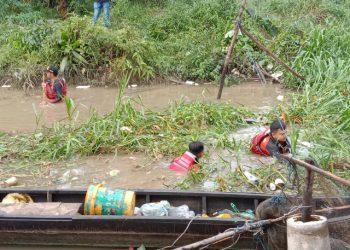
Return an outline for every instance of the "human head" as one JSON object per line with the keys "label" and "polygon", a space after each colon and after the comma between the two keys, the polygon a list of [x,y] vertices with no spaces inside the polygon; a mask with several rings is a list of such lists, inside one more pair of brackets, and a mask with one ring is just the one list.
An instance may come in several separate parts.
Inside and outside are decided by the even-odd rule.
{"label": "human head", "polygon": [[47,78],[49,79],[53,79],[57,77],[59,70],[58,68],[54,66],[51,66],[46,69]]}
{"label": "human head", "polygon": [[287,138],[286,131],[286,125],[282,120],[278,119],[271,123],[270,127],[270,131],[273,138],[276,140],[280,141],[285,142]]}
{"label": "human head", "polygon": [[198,158],[199,158],[203,157],[204,153],[204,144],[202,142],[198,141],[194,141],[189,144],[189,151],[193,154]]}

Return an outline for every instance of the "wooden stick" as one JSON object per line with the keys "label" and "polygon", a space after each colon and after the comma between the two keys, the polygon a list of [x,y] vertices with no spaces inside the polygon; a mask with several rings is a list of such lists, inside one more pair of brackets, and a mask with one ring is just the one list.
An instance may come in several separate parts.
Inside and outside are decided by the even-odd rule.
{"label": "wooden stick", "polygon": [[271,57],[277,62],[284,67],[294,75],[300,79],[303,80],[305,80],[305,78],[295,71],[280,59],[275,55],[267,48],[261,43],[250,33],[241,26],[240,27],[241,32],[251,39],[256,45],[268,55]]}
{"label": "wooden stick", "polygon": [[233,237],[237,234],[240,234],[250,230],[256,229],[261,227],[267,225],[284,220],[298,211],[300,210],[300,206],[292,211],[282,216],[275,219],[263,220],[257,222],[249,223],[248,223],[243,226],[235,228],[231,230],[203,240],[184,246],[176,248],[175,250],[199,249],[201,247],[216,243],[220,241],[229,239]]}
{"label": "wooden stick", "polygon": [[326,208],[315,210],[315,212],[319,213],[328,212],[340,210],[346,209],[350,209],[350,205],[343,205],[345,206],[332,207]]}
{"label": "wooden stick", "polygon": [[[312,208],[311,204],[312,198],[313,178],[314,176],[312,171],[306,168],[305,169],[305,184],[303,198],[303,204],[304,208],[302,210],[302,222],[307,222],[311,221]],[[312,160],[307,163],[314,165]]]}
{"label": "wooden stick", "polygon": [[235,43],[237,39],[239,30],[240,22],[242,16],[244,11],[247,0],[242,0],[242,2],[240,8],[239,14],[236,20],[235,25],[236,23],[234,33],[229,46],[227,53],[225,57],[223,68],[221,74],[219,91],[218,92],[217,99],[220,99],[222,94],[223,87],[224,85],[227,72],[229,63],[231,59],[231,55],[233,51]]}
{"label": "wooden stick", "polygon": [[280,154],[281,157],[287,160],[304,167],[310,170],[318,173],[335,181],[344,185],[345,186],[350,187],[350,181],[344,179],[331,173],[328,171],[323,170],[320,168],[314,166],[305,162],[294,158],[286,155]]}

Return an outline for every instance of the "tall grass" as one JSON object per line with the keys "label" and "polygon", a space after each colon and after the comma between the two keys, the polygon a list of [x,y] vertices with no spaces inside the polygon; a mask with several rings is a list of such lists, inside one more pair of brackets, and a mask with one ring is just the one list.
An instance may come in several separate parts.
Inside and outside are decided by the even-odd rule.
{"label": "tall grass", "polygon": [[[175,103],[163,112],[136,110],[132,105],[131,100],[119,104],[119,112],[113,112],[103,117],[95,114],[84,124],[72,130],[68,125],[58,124],[51,129],[44,131],[42,137],[29,136],[5,137],[1,140],[6,144],[7,148],[2,154],[15,156],[20,159],[41,160],[48,160],[68,158],[74,155],[85,155],[114,152],[116,149],[128,151],[140,151],[156,157],[160,154],[174,156],[183,152],[191,140],[198,140],[210,141],[217,139],[213,146],[225,146],[225,141],[221,140],[235,129],[244,125],[244,116],[249,115],[248,111],[242,108],[235,108],[230,105],[214,104],[204,104],[199,102],[187,103],[183,102]],[[127,126],[128,130],[120,129]]]}

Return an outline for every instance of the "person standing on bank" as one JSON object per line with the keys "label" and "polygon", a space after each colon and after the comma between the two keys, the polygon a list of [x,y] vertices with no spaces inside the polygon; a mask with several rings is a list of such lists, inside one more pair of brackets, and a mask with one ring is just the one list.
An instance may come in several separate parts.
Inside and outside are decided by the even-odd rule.
{"label": "person standing on bank", "polygon": [[97,22],[103,8],[104,14],[104,22],[106,27],[109,28],[110,26],[110,0],[94,0],[94,13],[93,20],[94,26],[96,23]]}

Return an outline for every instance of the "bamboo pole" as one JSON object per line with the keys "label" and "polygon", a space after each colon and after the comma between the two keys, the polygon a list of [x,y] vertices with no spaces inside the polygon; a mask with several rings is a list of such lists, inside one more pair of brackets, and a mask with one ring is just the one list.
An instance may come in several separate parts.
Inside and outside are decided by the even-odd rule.
{"label": "bamboo pole", "polygon": [[218,92],[217,99],[220,99],[222,94],[223,87],[224,85],[227,72],[229,63],[231,59],[231,55],[233,51],[238,35],[240,23],[241,18],[243,14],[247,0],[242,0],[240,8],[239,14],[236,20],[235,25],[234,33],[229,46],[227,53],[225,57],[223,68],[221,74],[219,91]]}
{"label": "bamboo pole", "polygon": [[331,173],[328,171],[323,170],[310,164],[300,160],[294,158],[286,155],[280,154],[281,157],[287,160],[295,163],[317,173],[329,178],[345,186],[350,187],[350,181],[344,179]]}
{"label": "bamboo pole", "polygon": [[284,67],[294,75],[300,79],[303,80],[305,80],[305,78],[295,71],[289,66],[280,59],[261,43],[249,32],[246,30],[241,26],[240,25],[240,29],[242,33],[248,37],[262,50],[268,55],[271,57],[278,63]]}

